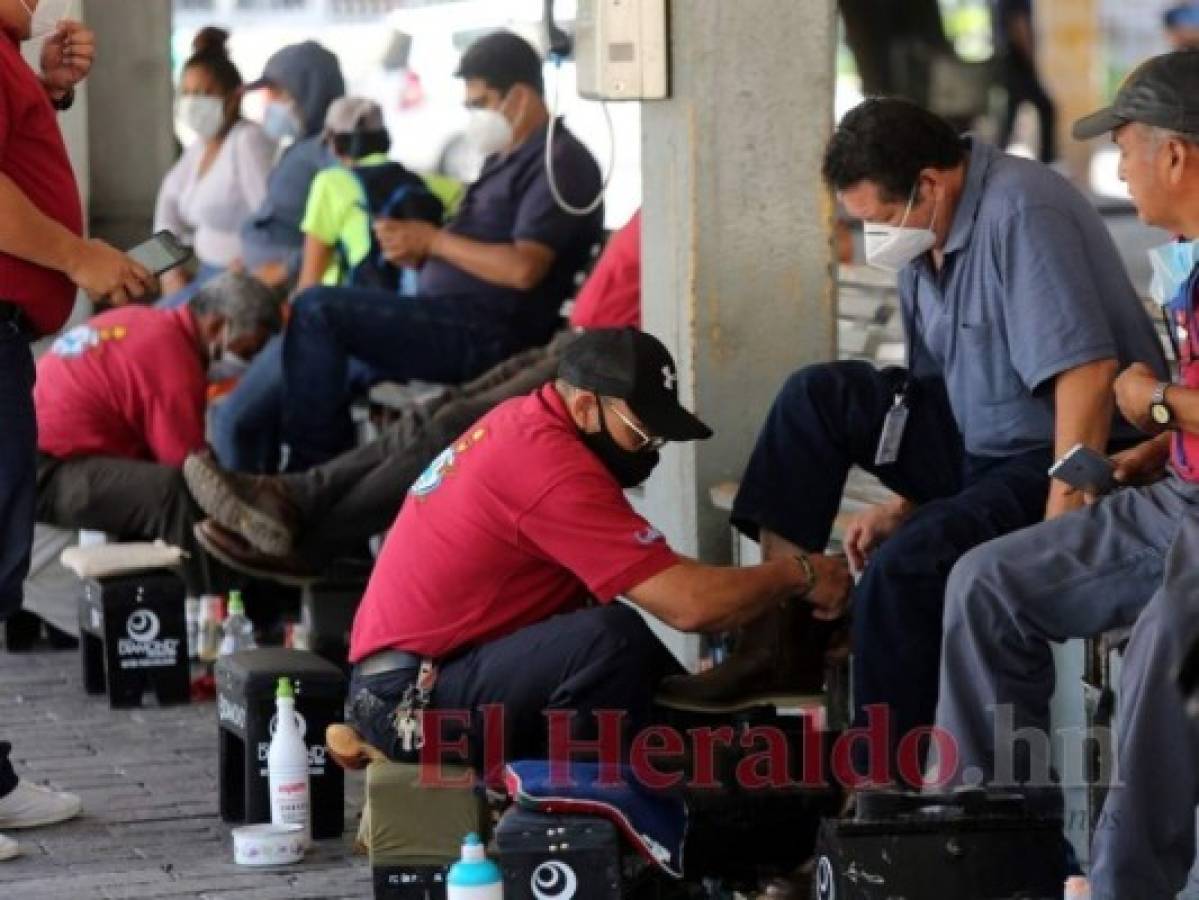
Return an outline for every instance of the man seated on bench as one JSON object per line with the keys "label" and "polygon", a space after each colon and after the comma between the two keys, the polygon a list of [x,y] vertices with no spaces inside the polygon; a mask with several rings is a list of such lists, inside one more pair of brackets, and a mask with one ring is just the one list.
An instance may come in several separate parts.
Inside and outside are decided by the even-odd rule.
{"label": "man seated on bench", "polygon": [[407,302],[397,302],[394,293],[347,288],[314,288],[296,297],[283,342],[284,394],[282,424],[288,471],[300,471],[328,460],[354,446],[347,376],[351,359],[365,364],[382,380],[462,384],[520,350],[545,344],[559,326],[559,308],[574,291],[574,278],[590,260],[593,247],[602,239],[602,203],[583,216],[570,212],[563,206],[583,207],[599,195],[603,185],[598,165],[586,147],[561,123],[554,123],[552,142],[553,184],[547,172],[547,141],[551,139],[549,113],[543,97],[542,59],[533,47],[514,33],[502,31],[485,35],[465,50],[459,68],[471,121],[466,133],[485,160],[482,172],[468,190],[456,216],[442,229],[421,221],[375,220],[376,235],[387,260],[399,266],[420,268],[419,292]]}
{"label": "man seated on bench", "polygon": [[[396,711],[421,671],[430,709],[470,713],[464,732],[476,767],[483,762],[482,706],[502,705],[506,758],[544,758],[547,752],[546,710],[572,711],[572,736],[582,740],[596,735],[596,710],[625,711],[625,738],[644,723],[659,679],[679,667],[647,625],[640,610],[684,631],[721,630],[740,624],[779,604],[826,605],[842,602],[850,585],[844,559],[801,552],[749,568],[712,567],[676,554],[657,530],[633,511],[623,491],[650,476],[665,442],[705,439],[712,432],[678,402],[675,362],[657,339],[633,328],[587,331],[564,352],[558,380],[533,394],[508,401],[477,422],[441,454],[414,485],[385,544],[354,622],[351,640],[351,720],[369,745],[393,759],[414,761],[411,719]],[[345,728],[333,730],[329,747],[344,762],[355,763],[371,753]],[[442,732],[451,741],[457,729],[447,722]],[[579,608],[590,594],[600,605]],[[612,601],[626,596],[633,606]]]}
{"label": "man seated on bench", "polygon": [[[839,124],[824,157],[824,176],[851,214],[864,219],[866,261],[897,273],[909,350],[907,370],[851,361],[815,365],[792,375],[776,398],[741,482],[732,515],[735,526],[760,542],[765,556],[825,549],[853,465],[875,473],[900,498],[859,515],[846,529],[846,552],[862,576],[855,588],[851,629],[855,725],[886,729],[888,757],[866,760],[866,743],[856,744],[858,774],[883,782],[897,778],[899,740],[931,725],[935,712],[945,579],[956,558],[979,543],[1080,506],[1082,499],[1048,483],[1047,469],[1054,458],[1080,442],[1100,451],[1136,440],[1134,428],[1112,415],[1111,386],[1118,368],[1140,360],[1165,373],[1161,346],[1101,218],[1084,196],[1046,166],[1007,155],[977,139],[961,137],[939,117],[901,99],[871,99],[854,109]],[[815,626],[782,610],[751,626],[724,665],[670,686],[676,699],[729,702],[766,691],[806,692],[794,654],[819,652],[809,637]]]}
{"label": "man seated on bench", "polygon": [[584,329],[640,325],[641,272],[640,221],[639,212],[611,239],[572,307],[569,326],[547,346],[523,352],[497,366],[466,386],[451,389],[431,408],[408,411],[376,440],[307,471],[274,477],[244,475],[223,470],[211,453],[190,456],[183,470],[191,492],[210,519],[197,528],[197,539],[211,554],[238,571],[286,582],[302,582],[317,577],[331,560],[361,552],[371,537],[384,531],[393,523],[410,485],[445,446],[498,404],[541,387],[555,378],[563,349]]}
{"label": "man seated on bench", "polygon": [[1061,814],[1063,800],[1046,752],[1058,738],[1050,730],[1050,700],[1056,685],[1050,644],[1134,626],[1123,664],[1115,730],[1118,760],[1099,769],[1115,777],[1093,835],[1091,893],[1094,900],[1174,897],[1185,885],[1196,851],[1196,806],[1199,801],[1199,730],[1186,713],[1175,675],[1199,631],[1199,277],[1199,54],[1188,50],[1155,57],[1128,76],[1112,106],[1075,123],[1074,136],[1083,140],[1111,133],[1121,151],[1120,171],[1143,222],[1182,237],[1151,252],[1158,273],[1156,299],[1165,306],[1180,351],[1181,383],[1171,384],[1143,363],[1130,366],[1115,382],[1116,401],[1126,417],[1154,438],[1115,457],[1116,479],[1125,486],[1082,510],[986,544],[960,559],[947,584],[938,723],[956,741],[956,771],[936,773],[952,782],[968,771],[989,783],[1003,771],[1003,791],[1019,785],[1040,808]]}
{"label": "man seated on bench", "polygon": [[195,544],[191,528],[198,515],[179,470],[188,454],[204,446],[208,379],[230,374],[255,355],[282,323],[277,294],[249,276],[227,273],[206,284],[187,306],[166,310],[134,306],[104,312],[59,337],[38,363],[34,398],[38,426],[37,521],[70,529],[92,529],[131,539],[162,539],[189,552],[183,570],[189,591],[195,596],[213,589],[207,559]]}

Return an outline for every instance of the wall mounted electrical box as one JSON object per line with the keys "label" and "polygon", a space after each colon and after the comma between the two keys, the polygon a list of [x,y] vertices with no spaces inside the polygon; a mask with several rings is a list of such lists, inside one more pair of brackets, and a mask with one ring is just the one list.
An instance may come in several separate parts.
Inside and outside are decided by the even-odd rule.
{"label": "wall mounted electrical box", "polygon": [[579,0],[576,20],[575,49],[578,94],[584,98],[602,100],[661,100],[669,97],[668,36],[668,15],[667,0]]}

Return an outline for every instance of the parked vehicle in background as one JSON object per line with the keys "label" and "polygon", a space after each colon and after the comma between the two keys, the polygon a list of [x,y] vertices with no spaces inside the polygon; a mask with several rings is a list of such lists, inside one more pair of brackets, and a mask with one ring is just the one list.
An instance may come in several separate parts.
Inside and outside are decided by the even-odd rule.
{"label": "parked vehicle in background", "polygon": [[[399,0],[175,0],[174,56],[180,66],[196,30],[215,23],[231,30],[230,53],[247,78],[255,78],[272,52],[288,44],[315,38],[339,57],[350,93],[372,98],[382,106],[392,138],[392,156],[415,171],[438,172],[471,182],[482,164],[463,138],[466,121],[461,82],[453,76],[462,52],[477,38],[502,27],[519,33],[544,52],[548,48],[543,25],[543,0],[442,0],[421,6]],[[608,103],[611,129],[602,104],[578,97],[574,60],[560,62],[547,61],[545,69],[547,100],[558,109],[568,127],[590,148],[605,172],[613,170],[606,199],[607,225],[620,227],[640,204],[640,103]],[[556,25],[569,34],[573,34],[577,0],[555,0]]]}

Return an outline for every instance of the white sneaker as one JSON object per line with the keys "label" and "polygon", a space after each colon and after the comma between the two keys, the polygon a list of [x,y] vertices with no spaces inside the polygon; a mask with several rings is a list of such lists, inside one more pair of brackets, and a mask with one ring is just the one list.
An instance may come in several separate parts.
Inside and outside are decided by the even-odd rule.
{"label": "white sneaker", "polygon": [[0,834],[0,861],[11,859],[19,855],[20,850],[17,841]]}
{"label": "white sneaker", "polygon": [[73,818],[80,812],[82,804],[80,798],[72,794],[56,792],[22,779],[12,792],[0,799],[0,828],[9,829],[29,828],[54,824]]}

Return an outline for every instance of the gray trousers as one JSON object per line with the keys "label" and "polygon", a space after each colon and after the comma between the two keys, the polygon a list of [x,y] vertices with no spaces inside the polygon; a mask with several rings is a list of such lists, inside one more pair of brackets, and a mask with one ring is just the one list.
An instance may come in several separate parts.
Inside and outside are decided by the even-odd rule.
{"label": "gray trousers", "polygon": [[[1199,488],[1172,476],[1150,487],[1122,490],[1088,509],[1005,536],[971,551],[958,562],[948,582],[937,725],[955,739],[958,754],[957,781],[983,782],[1000,787],[1021,786],[1031,800],[1047,811],[1060,810],[1061,795],[1049,778],[1050,699],[1056,685],[1050,642],[1092,637],[1111,629],[1135,625],[1123,668],[1116,728],[1115,783],[1108,796],[1092,847],[1092,896],[1097,900],[1156,900],[1173,897],[1183,887],[1196,851],[1195,812],[1199,796],[1199,731],[1187,716],[1174,679],[1178,664],[1199,631]],[[996,726],[1001,720],[1024,732],[1017,741],[997,741]],[[1043,742],[1029,736],[1032,729],[1047,737]]]}
{"label": "gray trousers", "polygon": [[571,332],[562,332],[547,346],[526,351],[509,358],[470,383],[450,389],[432,409],[414,411],[386,429],[378,439],[303,472],[282,476],[304,522],[296,553],[309,561],[325,561],[362,546],[369,538],[391,527],[411,484],[440,453],[486,413],[504,401],[532,392],[555,378],[562,351],[575,338]]}
{"label": "gray trousers", "polygon": [[235,582],[229,571],[206,555],[194,539],[193,526],[204,517],[188,491],[180,469],[148,461],[103,457],[88,457],[66,460],[38,454],[36,521],[64,528],[97,530],[122,540],[149,541],[160,539],[185,551],[181,573],[190,597],[225,589]]}

